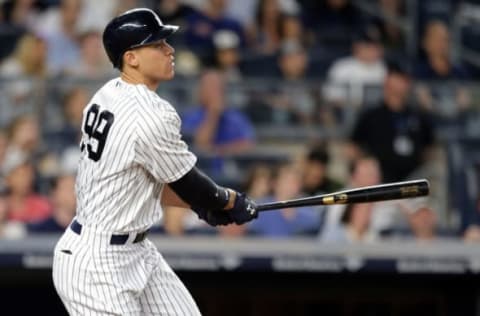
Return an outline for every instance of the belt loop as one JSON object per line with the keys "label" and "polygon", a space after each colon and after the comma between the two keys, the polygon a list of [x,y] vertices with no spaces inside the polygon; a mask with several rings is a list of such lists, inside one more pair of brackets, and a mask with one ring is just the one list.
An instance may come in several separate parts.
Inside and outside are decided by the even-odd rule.
{"label": "belt loop", "polygon": [[71,222],[70,227],[76,234],[81,235],[82,229],[82,225],[75,219],[73,219],[72,224]]}
{"label": "belt loop", "polygon": [[137,235],[139,234],[137,233],[131,233],[127,235],[128,237],[126,241],[125,240],[125,244],[132,244],[136,241],[133,240],[135,240]]}

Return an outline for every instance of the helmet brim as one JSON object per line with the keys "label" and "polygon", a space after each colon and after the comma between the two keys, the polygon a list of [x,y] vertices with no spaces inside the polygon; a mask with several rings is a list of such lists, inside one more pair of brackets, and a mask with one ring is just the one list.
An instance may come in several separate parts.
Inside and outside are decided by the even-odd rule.
{"label": "helmet brim", "polygon": [[145,39],[140,43],[136,45],[131,46],[129,49],[140,48],[138,47],[146,46],[151,44],[165,39],[174,33],[179,29],[179,26],[173,25],[163,25],[160,30],[159,30],[155,33],[152,34]]}

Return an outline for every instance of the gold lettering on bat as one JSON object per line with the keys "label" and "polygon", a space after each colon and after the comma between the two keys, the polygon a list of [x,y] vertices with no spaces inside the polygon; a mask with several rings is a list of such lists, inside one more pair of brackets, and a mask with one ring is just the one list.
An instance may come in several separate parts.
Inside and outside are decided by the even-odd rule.
{"label": "gold lettering on bat", "polygon": [[348,195],[346,194],[340,194],[336,195],[336,202],[339,203],[344,204],[348,202]]}
{"label": "gold lettering on bat", "polygon": [[419,193],[419,187],[416,185],[411,186],[401,187],[400,190],[402,196],[417,196]]}
{"label": "gold lettering on bat", "polygon": [[348,202],[348,198],[347,194],[336,194],[338,195],[333,195],[325,197],[323,197],[322,202],[327,205],[336,204],[344,204]]}

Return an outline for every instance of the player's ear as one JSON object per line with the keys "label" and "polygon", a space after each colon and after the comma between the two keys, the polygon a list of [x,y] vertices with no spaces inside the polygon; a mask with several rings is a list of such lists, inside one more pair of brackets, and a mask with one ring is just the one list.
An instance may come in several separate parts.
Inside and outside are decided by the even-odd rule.
{"label": "player's ear", "polygon": [[138,67],[139,63],[138,57],[134,50],[129,50],[125,52],[123,56],[124,62],[124,64],[126,64],[133,68],[134,68]]}

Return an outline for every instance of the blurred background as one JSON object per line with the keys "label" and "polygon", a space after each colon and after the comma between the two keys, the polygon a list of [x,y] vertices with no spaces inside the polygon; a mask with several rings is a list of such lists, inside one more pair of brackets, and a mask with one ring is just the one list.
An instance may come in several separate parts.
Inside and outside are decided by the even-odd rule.
{"label": "blurred background", "polygon": [[[394,181],[427,178],[431,184],[431,195],[427,198],[358,205],[301,208],[263,213],[256,221],[244,226],[209,227],[187,209],[165,209],[163,222],[152,229],[151,238],[190,289],[205,315],[480,315],[480,110],[480,1],[473,0],[36,0],[0,1],[0,297],[0,314],[28,315],[35,311],[47,315],[66,315],[50,279],[53,246],[76,212],[74,188],[82,110],[94,92],[117,74],[108,61],[102,45],[102,29],[112,17],[133,7],[148,7],[157,12],[164,23],[180,25],[180,30],[169,41],[175,49],[176,78],[160,85],[158,93],[176,108],[183,120],[182,134],[199,159],[199,166],[221,184],[246,192],[258,202],[269,202]],[[22,304],[12,303],[16,298],[28,301]]]}

